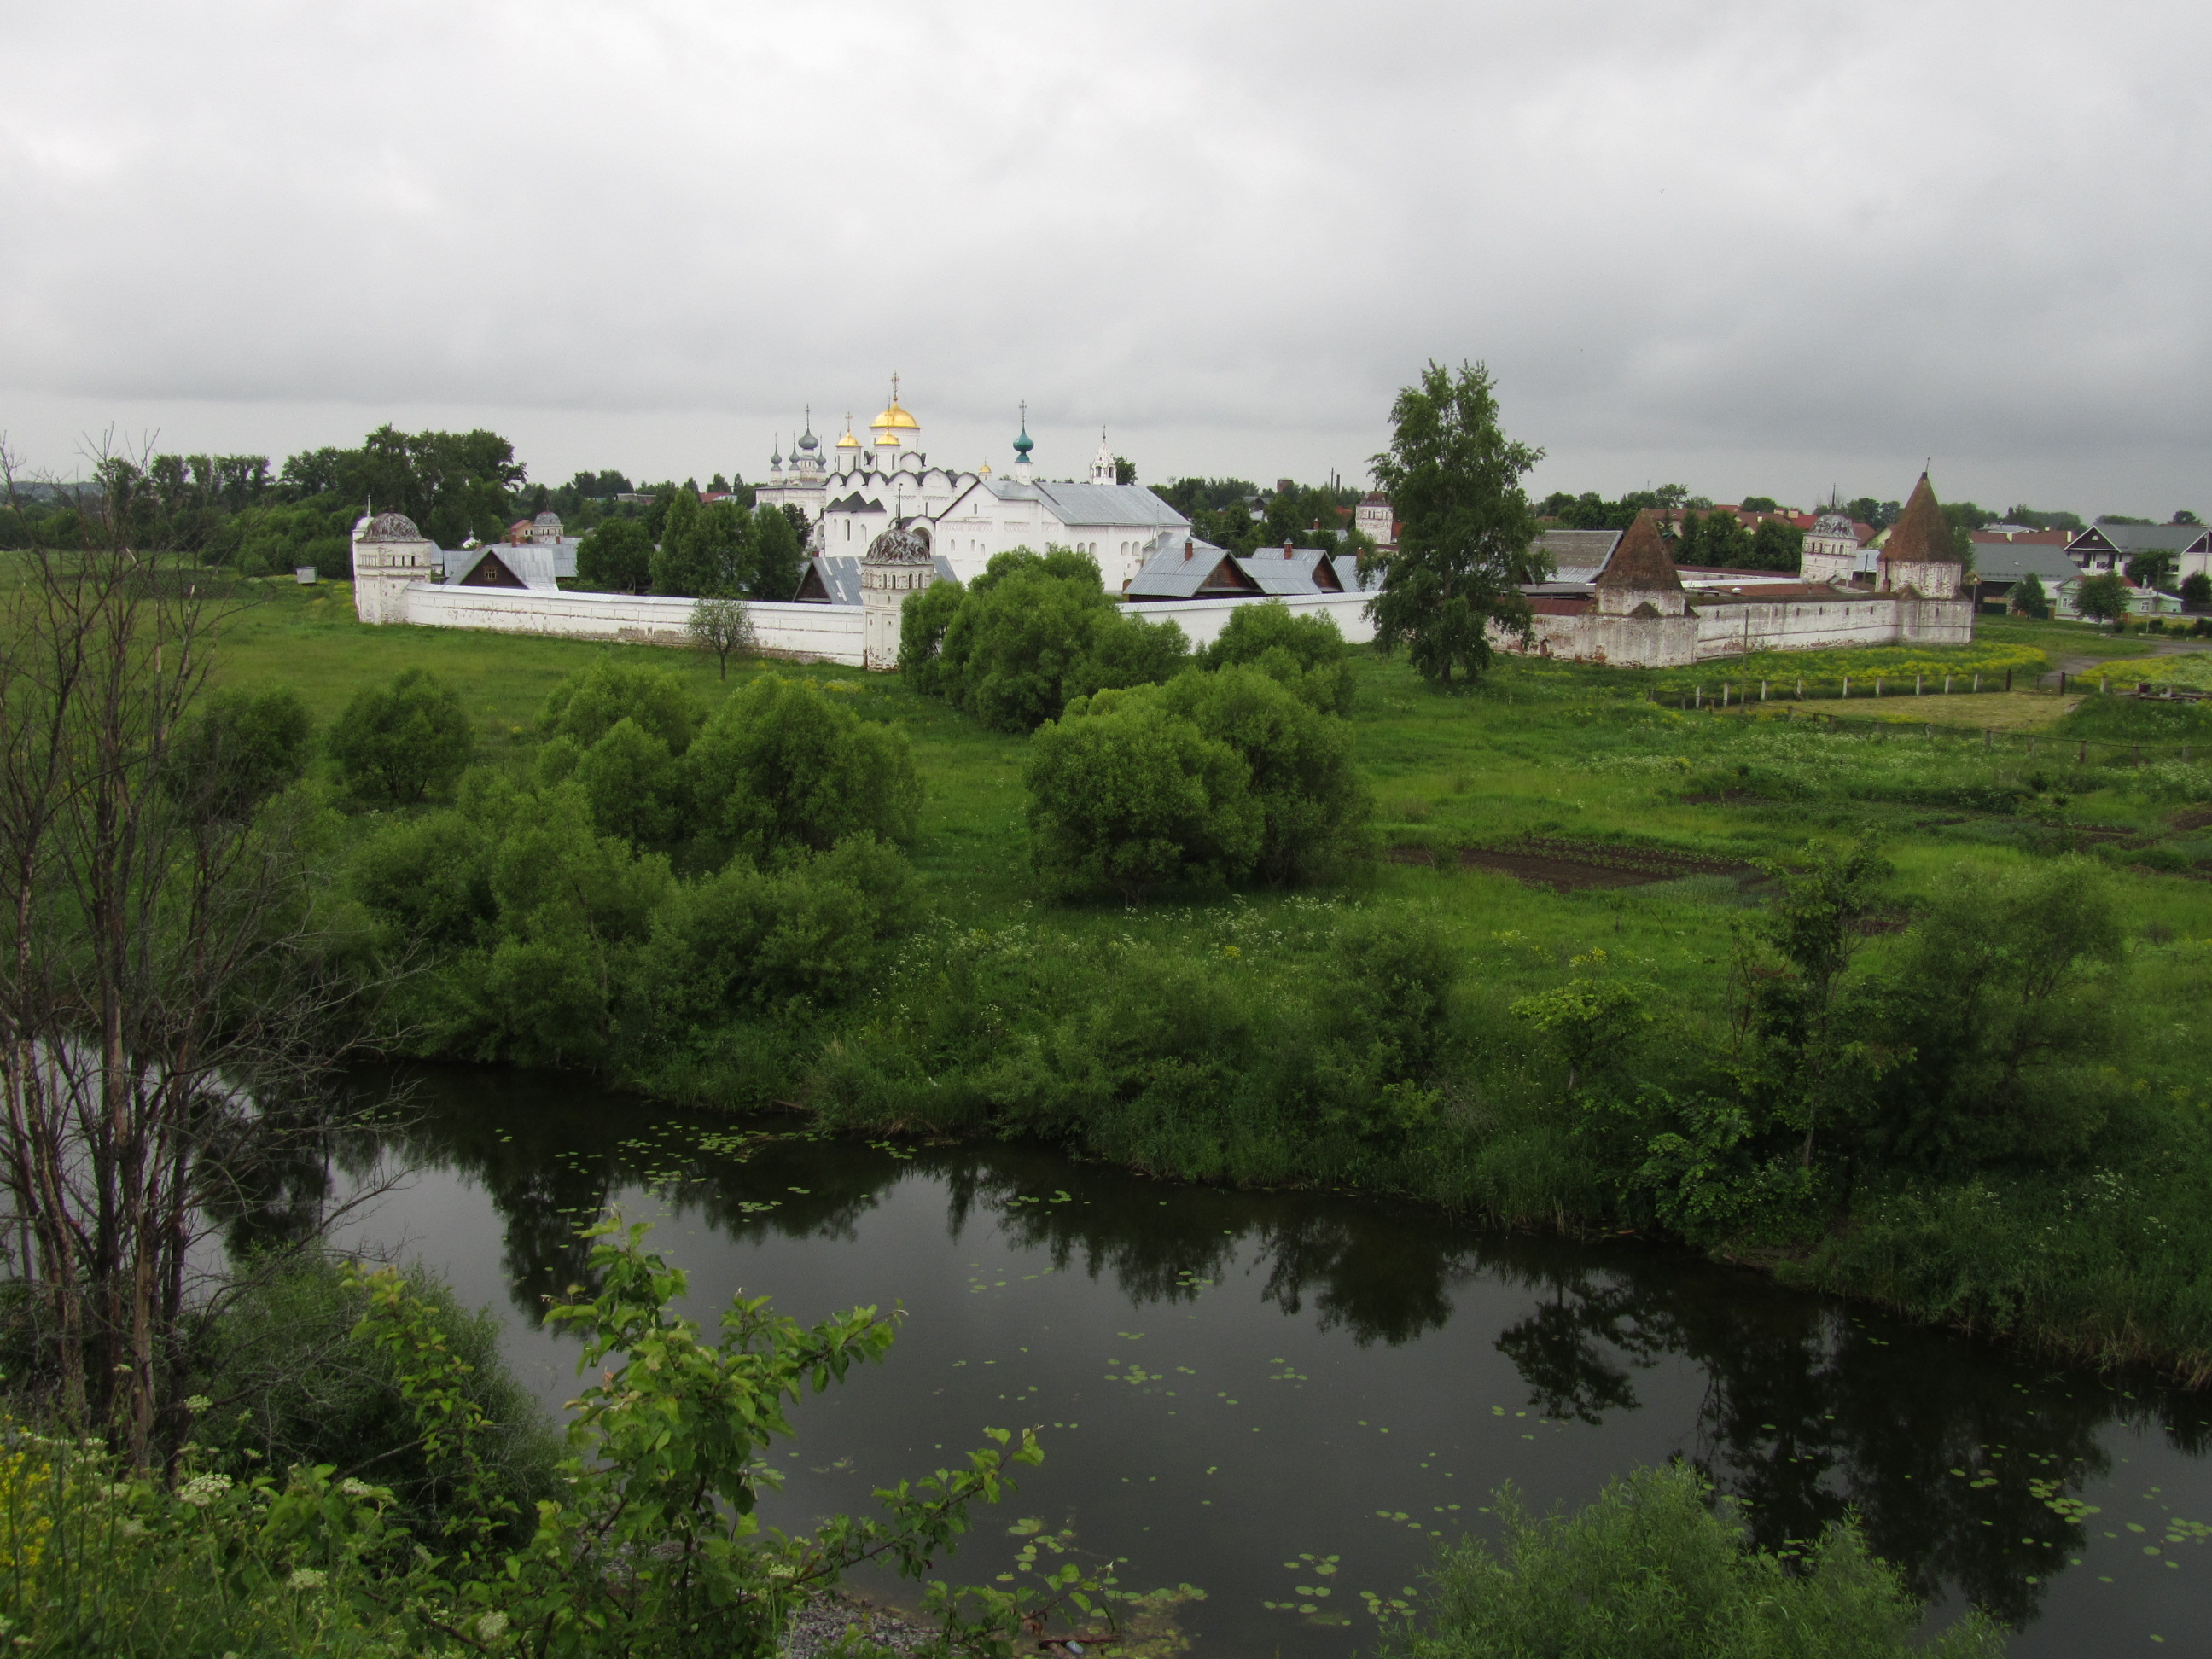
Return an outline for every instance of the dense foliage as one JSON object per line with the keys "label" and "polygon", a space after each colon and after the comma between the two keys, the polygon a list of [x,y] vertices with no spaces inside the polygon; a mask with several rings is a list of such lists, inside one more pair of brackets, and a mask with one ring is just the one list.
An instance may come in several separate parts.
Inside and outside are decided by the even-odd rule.
{"label": "dense foliage", "polygon": [[426,670],[411,667],[386,686],[368,688],[357,694],[329,733],[328,747],[347,786],[361,800],[408,805],[448,793],[474,755],[473,728],[458,694]]}
{"label": "dense foliage", "polygon": [[1127,611],[1103,591],[1097,564],[1088,556],[1063,549],[1014,550],[994,556],[969,587],[935,583],[908,605],[902,621],[901,671],[917,689],[941,697],[995,731],[1025,732],[1058,716],[1071,698],[1097,690],[1157,682],[1175,673],[1188,655],[1188,641],[1174,623],[1149,623]]}
{"label": "dense foliage", "polygon": [[196,1446],[172,1483],[117,1468],[96,1442],[37,1436],[12,1423],[0,1464],[0,1577],[15,1645],[39,1652],[322,1654],[512,1651],[538,1659],[775,1654],[794,1612],[854,1570],[871,1564],[923,1584],[945,1651],[1003,1659],[1014,1640],[1069,1615],[1112,1629],[1122,1607],[1147,1601],[1115,1588],[1112,1566],[1005,1572],[987,1587],[926,1579],[972,1524],[972,1511],[1012,1492],[1012,1473],[1042,1462],[1033,1432],[991,1429],[965,1463],[876,1492],[876,1514],[828,1516],[799,1534],[763,1528],[755,1508],[780,1476],[766,1454],[792,1433],[787,1406],[887,1352],[896,1321],[863,1306],[804,1328],[758,1298],[733,1301],[714,1338],[671,1310],[686,1293],[685,1274],[643,1247],[644,1230],[613,1220],[594,1228],[586,1279],[548,1312],[547,1323],[581,1337],[580,1388],[561,1460],[544,1486],[519,1493],[499,1476],[500,1408],[444,1300],[390,1269],[346,1280],[363,1314],[346,1358],[384,1376],[378,1403],[398,1416],[380,1434],[408,1453],[398,1471],[374,1454],[347,1471],[329,1461],[213,1468]]}
{"label": "dense foliage", "polygon": [[1870,1556],[1855,1522],[1831,1528],[1798,1562],[1753,1547],[1735,1525],[1707,1510],[1705,1482],[1691,1468],[1677,1464],[1617,1480],[1584,1511],[1533,1517],[1510,1486],[1497,1495],[1504,1537],[1497,1550],[1472,1537],[1443,1549],[1418,1615],[1407,1618],[1382,1650],[1390,1659],[1963,1659],[2002,1652],[2000,1632],[1974,1613],[1928,1643],[1918,1639],[1923,1611],[1887,1566]]}
{"label": "dense foliage", "polygon": [[1535,546],[1539,526],[1519,481],[1541,458],[1541,451],[1505,438],[1490,375],[1482,366],[1463,367],[1456,374],[1431,362],[1418,386],[1402,389],[1393,406],[1394,436],[1390,448],[1374,459],[1375,475],[1400,520],[1399,544],[1393,553],[1363,553],[1361,574],[1379,574],[1379,591],[1369,605],[1377,649],[1403,649],[1422,678],[1442,687],[1481,676],[1493,654],[1488,635],[1493,622],[1511,629],[1526,623],[1527,605],[1516,585],[1542,579],[1547,561]]}

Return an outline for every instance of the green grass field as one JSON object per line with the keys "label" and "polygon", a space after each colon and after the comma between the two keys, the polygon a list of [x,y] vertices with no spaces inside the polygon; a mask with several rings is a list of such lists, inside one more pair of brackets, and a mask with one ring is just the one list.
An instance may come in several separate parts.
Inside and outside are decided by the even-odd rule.
{"label": "green grass field", "polygon": [[[2212,843],[2175,823],[2212,794],[2212,767],[2074,768],[2074,744],[2057,740],[2083,700],[2032,689],[2024,672],[2014,692],[1807,704],[1808,721],[1785,726],[1782,702],[1690,714],[1644,702],[1650,675],[1505,657],[1482,689],[1447,696],[1430,692],[1403,664],[1359,653],[1360,695],[1352,718],[1382,848],[1434,863],[1378,862],[1353,878],[1356,891],[1431,906],[1476,940],[1510,933],[1533,944],[1519,955],[1539,975],[1599,939],[1645,957],[1655,972],[1703,975],[1726,948],[1729,920],[1755,896],[1737,876],[1693,873],[1671,882],[1557,891],[1456,860],[1461,847],[1495,848],[1527,836],[1668,851],[1741,866],[1879,825],[1899,870],[1900,902],[1954,866],[2003,866],[2063,842],[2102,848],[2121,867],[2141,921],[2174,939],[2212,939],[2212,885],[2193,868]],[[361,625],[344,585],[244,584],[247,602],[223,628],[216,670],[223,684],[293,685],[325,727],[357,690],[416,665],[457,687],[476,721],[482,758],[494,764],[520,758],[551,686],[601,653],[635,653],[684,673],[710,702],[758,672],[794,673],[842,690],[862,714],[908,732],[927,790],[916,860],[949,914],[978,919],[1031,905],[1019,774],[1027,739],[992,733],[890,677],[826,665],[735,664],[725,685],[710,659],[670,649],[455,630]],[[2080,625],[1984,619],[1976,644],[1951,653],[1962,665],[2035,649],[2051,656],[2141,654],[2142,639],[2117,640]],[[1133,923],[1119,907],[1036,907],[1071,930],[1126,931]],[[2046,786],[2005,802],[1981,799],[1990,787],[2022,790]],[[1821,713],[1849,713],[1853,725],[1821,730]],[[1264,909],[1281,900],[1261,892],[1232,902]],[[2032,757],[2021,734],[2046,733]],[[1984,749],[1982,728],[2005,735]]]}

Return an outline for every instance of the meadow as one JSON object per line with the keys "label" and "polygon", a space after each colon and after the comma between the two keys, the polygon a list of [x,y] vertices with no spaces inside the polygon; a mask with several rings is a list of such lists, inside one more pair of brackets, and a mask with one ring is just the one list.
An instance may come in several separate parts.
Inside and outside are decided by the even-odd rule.
{"label": "meadow", "polygon": [[[325,727],[360,689],[424,666],[460,691],[488,766],[520,771],[536,744],[544,697],[564,677],[609,655],[676,671],[709,706],[764,673],[800,678],[908,735],[925,793],[912,848],[923,918],[842,1006],[793,1006],[611,1063],[622,1082],[652,1093],[737,1109],[795,1098],[833,1126],[872,1133],[1027,1134],[1177,1179],[1362,1188],[1531,1226],[1642,1229],[1950,1322],[2003,1331],[2079,1354],[2212,1376],[2212,1112],[2201,1054],[2212,969],[2212,733],[2197,707],[2055,686],[2054,666],[2141,658],[2144,644],[2072,625],[1985,620],[1975,646],[1849,665],[1906,679],[1905,694],[1680,707],[1672,677],[1506,657],[1478,688],[1438,696],[1400,663],[1356,652],[1355,749],[1374,803],[1373,855],[1319,888],[1173,893],[1143,907],[1045,900],[1028,865],[1022,769],[1029,738],[994,733],[890,677],[819,665],[743,663],[721,680],[710,660],[662,648],[357,624],[345,587],[266,584],[225,627],[218,672],[225,685],[289,684]],[[2098,1040],[1998,1114],[2071,1127],[2022,1130],[1997,1152],[1891,1162],[1849,1154],[1790,1221],[1737,1204],[1692,1212],[1643,1150],[1696,1139],[1715,1092],[1741,1087],[1751,941],[1784,891],[1780,866],[1863,843],[1887,863],[1877,913],[1854,925],[1855,975],[1887,988],[1863,1042],[1908,1072],[1941,1000],[1920,921],[1962,894],[2015,895],[2038,882],[2094,885],[2116,931],[2094,972],[2046,1013],[2070,1029],[2095,1005]],[[1635,1014],[1581,1055],[1541,1036],[1529,1005],[1604,982]],[[1711,1151],[1719,1188],[1779,1180],[1787,1159],[1747,1163],[1741,1135]],[[1954,692],[1909,695],[1911,673],[1953,676]],[[1744,683],[1741,663],[1697,671]]]}

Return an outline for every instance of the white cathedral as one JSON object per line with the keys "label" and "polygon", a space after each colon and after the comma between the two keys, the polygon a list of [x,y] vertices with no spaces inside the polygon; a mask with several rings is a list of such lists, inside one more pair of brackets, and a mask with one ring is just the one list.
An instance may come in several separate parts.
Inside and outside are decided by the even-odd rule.
{"label": "white cathedral", "polygon": [[1117,483],[1115,459],[1103,431],[1085,482],[1053,482],[1036,476],[1024,408],[1012,465],[1001,474],[986,464],[972,472],[932,464],[921,446],[921,423],[900,403],[896,374],[889,403],[868,425],[872,440],[863,444],[848,416],[844,433],[825,453],[808,419],[788,458],[778,447],[755,497],[758,503],[798,507],[813,525],[809,548],[830,599],[849,581],[858,589],[858,562],[885,529],[902,526],[927,548],[939,568],[965,583],[981,573],[993,556],[1015,547],[1066,546],[1093,556],[1109,592],[1124,590],[1152,557],[1188,537],[1189,521],[1146,486]]}

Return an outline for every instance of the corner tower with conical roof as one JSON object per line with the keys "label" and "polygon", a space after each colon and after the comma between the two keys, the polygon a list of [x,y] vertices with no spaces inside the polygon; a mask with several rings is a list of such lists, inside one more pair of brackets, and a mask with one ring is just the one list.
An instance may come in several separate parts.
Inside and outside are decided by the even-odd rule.
{"label": "corner tower with conical roof", "polygon": [[1686,599],[1680,576],[1651,511],[1641,509],[1593,584],[1600,616],[1684,616],[1686,611]]}
{"label": "corner tower with conical roof", "polygon": [[1891,528],[1879,558],[1880,586],[1883,591],[1936,599],[1956,599],[1961,593],[1965,572],[1948,521],[1944,518],[1926,472],[1922,474],[1897,523]]}

